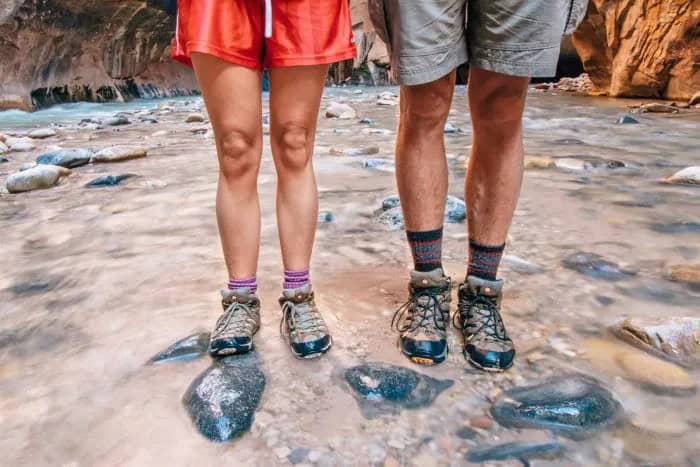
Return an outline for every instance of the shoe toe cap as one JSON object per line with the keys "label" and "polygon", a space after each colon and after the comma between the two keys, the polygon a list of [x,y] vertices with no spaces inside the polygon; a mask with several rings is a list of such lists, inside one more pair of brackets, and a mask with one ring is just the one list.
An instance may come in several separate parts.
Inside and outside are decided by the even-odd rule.
{"label": "shoe toe cap", "polygon": [[214,339],[210,343],[209,350],[210,354],[215,355],[221,354],[243,352],[251,350],[252,346],[252,341],[251,337],[241,336],[230,337]]}
{"label": "shoe toe cap", "polygon": [[318,339],[310,341],[295,343],[291,343],[291,347],[295,354],[302,357],[326,352],[332,344],[331,335],[326,335]]}
{"label": "shoe toe cap", "polygon": [[504,370],[509,368],[512,366],[515,355],[515,350],[513,349],[501,352],[490,350],[485,351],[477,349],[472,345],[467,345],[465,348],[465,356],[472,362],[483,369],[490,370]]}
{"label": "shoe toe cap", "polygon": [[401,344],[402,350],[406,355],[431,359],[435,361],[441,361],[445,358],[447,346],[447,343],[445,339],[435,340],[417,340],[410,338],[401,338]]}

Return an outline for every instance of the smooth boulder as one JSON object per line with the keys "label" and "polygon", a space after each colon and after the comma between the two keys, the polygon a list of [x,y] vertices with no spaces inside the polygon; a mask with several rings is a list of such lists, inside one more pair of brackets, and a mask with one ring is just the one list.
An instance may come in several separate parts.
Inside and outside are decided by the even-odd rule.
{"label": "smooth boulder", "polygon": [[161,352],[149,359],[148,363],[153,364],[167,362],[177,362],[193,360],[202,356],[207,352],[211,335],[207,332],[199,332],[191,335],[179,340]]}
{"label": "smooth boulder", "polygon": [[685,366],[700,366],[700,317],[657,317],[655,318],[630,318],[617,322],[610,327],[611,332],[620,339],[652,354]]}
{"label": "smooth boulder", "polygon": [[54,165],[69,168],[75,168],[89,163],[92,156],[93,152],[87,149],[60,149],[39,155],[36,159],[37,164],[42,165]]}
{"label": "smooth boulder", "polygon": [[675,184],[696,185],[700,185],[700,166],[693,166],[682,169],[664,180],[667,183]]}
{"label": "smooth boulder", "polygon": [[92,162],[100,163],[125,161],[132,159],[146,157],[147,155],[147,149],[138,147],[116,146],[103,149],[99,151],[92,156]]}
{"label": "smooth boulder", "polygon": [[34,139],[42,139],[52,137],[57,135],[56,131],[50,128],[41,128],[30,131],[27,136]]}
{"label": "smooth boulder", "polygon": [[70,169],[58,166],[46,165],[39,165],[20,172],[14,173],[9,176],[6,181],[6,188],[11,193],[17,193],[52,187],[63,177],[71,173]]}
{"label": "smooth boulder", "polygon": [[566,268],[576,271],[584,275],[598,279],[610,281],[619,281],[632,277],[636,272],[622,267],[610,261],[606,260],[598,254],[583,252],[578,252],[568,256],[562,261],[562,265]]}
{"label": "smooth boulder", "polygon": [[346,104],[336,102],[332,102],[326,109],[324,114],[326,118],[348,119],[352,119],[357,118],[356,111],[350,106]]}

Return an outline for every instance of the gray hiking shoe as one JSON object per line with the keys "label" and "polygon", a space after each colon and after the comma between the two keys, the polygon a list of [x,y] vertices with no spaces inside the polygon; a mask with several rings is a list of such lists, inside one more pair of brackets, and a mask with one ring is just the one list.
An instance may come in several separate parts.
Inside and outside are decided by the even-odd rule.
{"label": "gray hiking shoe", "polygon": [[446,358],[448,351],[446,335],[446,329],[449,323],[449,310],[451,299],[451,281],[449,277],[445,276],[442,269],[436,269],[429,272],[412,271],[409,286],[409,300],[397,310],[392,320],[392,328],[400,332],[399,344],[401,352],[415,363],[430,365],[441,363]]}
{"label": "gray hiking shoe", "polygon": [[471,364],[480,369],[496,372],[506,370],[512,366],[515,355],[515,349],[512,341],[509,337],[500,314],[500,309],[503,281],[488,281],[470,275],[466,282],[460,285],[459,294],[458,314],[454,316],[455,326],[461,329],[464,339],[464,356]]}
{"label": "gray hiking shoe", "polygon": [[253,349],[252,337],[258,330],[260,326],[260,302],[257,296],[251,293],[248,287],[234,290],[222,290],[222,304],[224,311],[217,321],[215,328],[211,335],[209,350],[211,356],[221,356],[248,352]]}
{"label": "gray hiking shoe", "polygon": [[314,294],[310,285],[292,290],[284,290],[279,302],[282,308],[282,318],[280,322],[280,332],[288,341],[294,355],[301,358],[315,358],[327,352],[332,347],[332,339],[324,320],[314,301]]}

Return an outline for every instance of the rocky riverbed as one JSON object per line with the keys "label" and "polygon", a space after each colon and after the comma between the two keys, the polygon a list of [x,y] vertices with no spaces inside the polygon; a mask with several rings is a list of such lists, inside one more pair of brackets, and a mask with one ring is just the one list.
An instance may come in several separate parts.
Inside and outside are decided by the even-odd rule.
{"label": "rocky riverbed", "polygon": [[[204,354],[209,330],[220,311],[218,288],[227,280],[213,214],[217,167],[211,128],[201,99],[112,104],[108,114],[95,107],[76,118],[52,112],[50,121],[41,121],[41,112],[20,120],[0,114],[0,224],[3,266],[0,270],[0,447],[3,465],[345,465],[349,466],[448,465],[697,465],[700,454],[700,191],[698,184],[700,111],[678,108],[672,113],[639,112],[625,101],[559,95],[532,89],[525,119],[526,175],[502,270],[506,283],[504,315],[519,352],[513,370],[496,376],[475,371],[465,364],[457,331],[449,330],[451,352],[445,364],[430,368],[413,366],[399,354],[390,324],[395,309],[405,301],[409,259],[395,187],[392,158],[397,118],[397,89],[328,88],[319,122],[315,161],[319,181],[321,213],[313,269],[318,298],[336,342],[327,357],[309,362],[294,359],[278,335],[280,260],[274,213],[275,176],[267,141],[259,185],[263,208],[260,272],[263,321],[255,355],[214,362]],[[445,134],[451,174],[445,249],[446,270],[458,281],[464,272],[466,238],[462,183],[471,135],[464,88],[458,88]]]}

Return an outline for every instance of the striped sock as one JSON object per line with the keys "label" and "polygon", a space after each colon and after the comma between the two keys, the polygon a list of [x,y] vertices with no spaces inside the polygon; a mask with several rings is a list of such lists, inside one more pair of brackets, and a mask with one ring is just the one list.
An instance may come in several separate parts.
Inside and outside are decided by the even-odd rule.
{"label": "striped sock", "polygon": [[230,278],[228,282],[228,290],[234,290],[244,288],[249,288],[251,293],[255,294],[257,290],[257,280],[256,276],[251,276],[253,277],[242,279]]}
{"label": "striped sock", "polygon": [[306,269],[297,271],[285,270],[284,273],[284,277],[283,288],[286,290],[292,290],[300,288],[310,284],[310,269],[308,268]]}
{"label": "striped sock", "polygon": [[477,277],[485,280],[494,281],[496,280],[499,265],[505,247],[505,243],[498,246],[492,246],[484,245],[470,239],[469,244],[469,262],[467,275]]}
{"label": "striped sock", "polygon": [[418,232],[406,231],[407,237],[414,261],[414,269],[417,271],[428,272],[442,267],[441,259],[442,251],[442,243],[443,227],[435,230]]}

